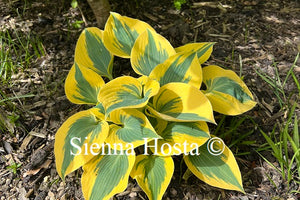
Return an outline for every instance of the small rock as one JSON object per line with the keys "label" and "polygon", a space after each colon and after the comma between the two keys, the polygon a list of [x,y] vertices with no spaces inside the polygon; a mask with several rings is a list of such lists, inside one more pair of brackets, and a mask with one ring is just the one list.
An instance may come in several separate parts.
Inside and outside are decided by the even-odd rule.
{"label": "small rock", "polygon": [[60,187],[64,188],[65,184],[66,186],[65,182],[60,182]]}
{"label": "small rock", "polygon": [[131,197],[136,197],[137,195],[137,193],[136,192],[132,192],[129,194],[129,197],[133,198]]}
{"label": "small rock", "polygon": [[49,199],[51,200],[55,200],[55,196],[53,192],[49,191],[48,194]]}

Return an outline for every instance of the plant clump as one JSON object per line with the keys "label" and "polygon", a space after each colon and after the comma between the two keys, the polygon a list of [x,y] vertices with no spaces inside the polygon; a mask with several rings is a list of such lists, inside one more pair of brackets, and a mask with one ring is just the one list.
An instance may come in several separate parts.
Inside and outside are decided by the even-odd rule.
{"label": "plant clump", "polygon": [[[161,200],[171,180],[174,170],[173,156],[181,154],[189,170],[200,179],[210,185],[221,188],[243,192],[242,180],[239,168],[231,151],[221,139],[210,135],[207,123],[215,123],[213,111],[228,115],[239,115],[253,108],[256,104],[251,93],[240,77],[230,70],[226,70],[216,65],[210,65],[202,68],[202,64],[208,60],[212,52],[214,42],[192,43],[175,48],[164,37],[158,34],[148,23],[111,12],[104,29],[93,28],[87,28],[81,33],[76,46],[74,63],[67,77],[65,84],[65,92],[68,99],[75,104],[87,104],[92,105],[90,109],[78,112],[66,120],[56,133],[55,140],[55,154],[57,171],[62,178],[81,167],[83,171],[81,182],[83,194],[86,199],[107,200],[114,195],[126,189],[128,182],[129,176],[136,180],[150,200]],[[133,70],[139,77],[128,76],[113,77],[113,56],[129,59]]]}

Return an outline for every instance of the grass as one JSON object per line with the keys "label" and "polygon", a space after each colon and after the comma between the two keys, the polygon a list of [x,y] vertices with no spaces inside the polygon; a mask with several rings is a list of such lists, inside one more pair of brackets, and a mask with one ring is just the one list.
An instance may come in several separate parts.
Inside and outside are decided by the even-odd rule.
{"label": "grass", "polygon": [[13,174],[16,174],[18,169],[23,165],[20,163],[12,163],[11,165],[6,167],[7,169],[11,170]]}
{"label": "grass", "polygon": [[9,81],[12,75],[17,72],[25,69],[29,66],[33,59],[39,58],[45,55],[45,53],[42,42],[38,36],[31,35],[30,33],[26,34],[18,30],[10,31],[7,30],[0,32],[0,79],[1,82],[5,82]]}
{"label": "grass", "polygon": [[233,150],[234,155],[236,156],[247,155],[251,154],[251,151],[245,151],[245,149],[250,149],[244,147],[250,147],[251,150],[255,145],[253,145],[257,142],[254,140],[248,140],[249,136],[253,134],[255,130],[255,126],[256,126],[252,121],[250,116],[242,115],[244,116],[232,117],[223,115],[221,118],[218,122],[218,126],[216,128],[213,132],[213,134],[219,136],[217,137],[223,138],[226,142],[228,147]]}
{"label": "grass", "polygon": [[[25,111],[16,106],[14,101],[18,102],[22,104],[20,99],[25,98],[32,97],[32,94],[17,95],[15,94],[11,95],[7,95],[4,89],[9,88],[14,84],[11,79],[14,74],[21,72],[29,67],[33,63],[35,59],[40,58],[46,54],[41,40],[37,35],[34,35],[29,32],[24,32],[17,27],[11,28],[7,27],[7,29],[0,30],[0,86],[1,84],[0,95],[0,132],[4,132],[6,131],[13,135],[14,128],[17,124],[18,117]],[[28,6],[27,1],[24,1],[23,9],[20,10],[16,9],[18,17],[22,18]]]}
{"label": "grass", "polygon": [[299,53],[298,53],[295,59],[293,64],[289,70],[283,81],[281,79],[279,75],[279,71],[276,62],[273,62],[273,65],[275,73],[275,78],[273,78],[268,75],[257,69],[256,68],[256,73],[267,83],[274,92],[274,93],[277,98],[281,108],[288,105],[289,103],[289,99],[291,96],[290,94],[286,94],[284,87],[286,86],[288,80],[289,80],[291,76],[294,82],[297,87],[297,92],[300,97],[300,84],[298,79],[293,71],[299,58]]}
{"label": "grass", "polygon": [[180,10],[182,6],[182,5],[186,3],[186,0],[175,0],[173,1],[174,7],[177,9],[175,10]]}
{"label": "grass", "polygon": [[[259,148],[257,152],[266,162],[280,173],[283,179],[287,182],[288,189],[289,191],[291,181],[295,181],[295,183],[300,184],[300,146],[298,124],[299,126],[299,120],[297,115],[296,110],[300,108],[299,102],[300,94],[300,86],[299,81],[293,71],[299,58],[299,52],[295,59],[293,64],[284,78],[280,78],[277,65],[274,61],[273,65],[275,72],[275,79],[262,72],[257,70],[256,72],[268,85],[272,90],[277,98],[279,104],[281,109],[286,113],[286,117],[284,117],[279,122],[279,120],[275,123],[272,132],[267,133],[260,128],[260,132],[267,142]],[[279,164],[278,168],[275,166],[262,155],[259,151],[266,151],[266,150],[271,152],[276,159]],[[297,90],[289,94],[285,91],[285,87],[289,80],[293,80],[293,81],[296,86]],[[288,192],[295,193],[300,193],[300,191],[292,190]]]}
{"label": "grass", "polygon": [[[0,134],[5,131],[13,135],[14,131],[14,128],[19,125],[18,123],[18,119],[22,116],[25,111],[20,107],[16,106],[16,105],[13,101],[21,102],[21,99],[35,96],[33,94],[19,95],[15,95],[11,97],[8,97],[4,92],[0,90]],[[2,106],[4,109],[6,110],[2,110]]]}
{"label": "grass", "polygon": [[[7,27],[7,29],[0,30],[0,83],[1,87],[0,92],[0,132],[8,132],[13,135],[14,129],[18,124],[18,119],[24,111],[21,107],[16,106],[16,102],[22,104],[20,99],[31,97],[35,96],[31,94],[17,95],[15,94],[11,95],[7,95],[4,89],[10,88],[14,83],[12,80],[12,76],[17,73],[21,72],[31,66],[35,59],[43,57],[46,54],[41,40],[37,35],[32,34],[29,32],[25,32],[16,27],[13,28]],[[24,7],[20,10],[16,9],[18,17],[22,18],[28,6],[27,1],[24,1]]]}
{"label": "grass", "polygon": [[[258,152],[258,153],[266,162],[280,173],[283,179],[287,181],[288,186],[289,188],[289,184],[292,180],[299,181],[300,163],[300,153],[299,138],[298,125],[298,121],[297,117],[294,112],[295,110],[295,104],[291,109],[290,114],[285,124],[281,125],[280,123],[276,123],[272,131],[269,135],[260,129],[261,133],[266,140],[271,150],[272,155],[275,157],[279,164],[279,167],[276,167],[263,156]],[[279,137],[277,137],[276,132],[277,129],[279,129]],[[294,163],[297,167],[293,168]],[[292,129],[290,130],[289,126],[292,126]],[[294,121],[293,119],[294,116]]]}

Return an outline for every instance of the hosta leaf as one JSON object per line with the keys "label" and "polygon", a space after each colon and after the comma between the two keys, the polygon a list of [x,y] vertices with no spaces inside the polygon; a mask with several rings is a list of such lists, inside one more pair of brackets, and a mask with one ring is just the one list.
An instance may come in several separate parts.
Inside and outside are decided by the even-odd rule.
{"label": "hosta leaf", "polygon": [[131,172],[130,176],[136,180],[139,185],[147,195],[150,200],[161,200],[163,195],[165,192],[171,180],[174,170],[174,165],[173,161],[171,157],[163,157],[151,155],[138,155],[135,164]]}
{"label": "hosta leaf", "polygon": [[94,108],[97,108],[93,110],[95,114],[98,114],[102,116],[105,115],[105,110],[102,103],[98,103]]}
{"label": "hosta leaf", "polygon": [[[183,153],[187,154],[191,151],[197,149],[207,141],[210,137],[209,130],[206,122],[170,122],[165,129],[158,134],[163,138],[158,140],[155,148],[152,147],[151,150],[152,152],[161,156],[175,155],[179,155]],[[154,140],[148,144],[154,147]]]}
{"label": "hosta leaf", "polygon": [[213,111],[210,102],[202,92],[196,88],[190,85],[183,83],[169,83],[160,88],[158,94],[153,97],[153,107],[147,106],[148,112],[162,119],[169,121],[205,121],[214,123]]}
{"label": "hosta leaf", "polygon": [[112,196],[125,190],[127,186],[130,172],[131,171],[135,161],[135,155],[126,155],[124,151],[122,156],[120,151],[117,155],[99,155],[94,158],[89,162],[83,166],[83,172],[81,180],[83,194],[85,199],[94,200],[109,200]]}
{"label": "hosta leaf", "polygon": [[174,49],[168,40],[167,40],[163,37],[155,32],[148,30],[147,30],[138,37],[132,49],[131,54],[131,63],[133,68],[135,72],[141,75],[146,75],[148,76],[153,69],[159,64],[162,63],[168,58],[172,55],[176,53]]}
{"label": "hosta leaf", "polygon": [[214,43],[212,42],[206,42],[204,43],[193,43],[187,44],[183,46],[176,48],[176,52],[196,52],[197,54],[198,60],[199,58],[199,63],[201,64],[208,60],[213,50],[213,47]]}
{"label": "hosta leaf", "polygon": [[69,72],[65,82],[65,92],[67,97],[72,103],[81,104],[97,104],[98,100],[98,95],[101,87],[105,84],[101,76],[99,75],[94,71],[90,69],[83,67],[79,67],[78,63],[75,63]]}
{"label": "hosta leaf", "polygon": [[75,51],[75,62],[79,64],[81,66],[91,69],[99,74],[99,75],[109,77],[107,78],[112,79],[113,56],[106,48],[104,45],[103,40],[103,31],[97,28],[93,27],[92,28],[88,28],[84,29],[79,38],[77,42],[76,48]]}
{"label": "hosta leaf", "polygon": [[199,89],[202,81],[202,69],[198,61],[197,57],[195,53],[188,53],[182,52],[174,55],[169,58],[163,63],[154,68],[154,70],[150,73],[149,77],[158,81],[159,81],[161,86],[171,82],[181,82],[190,84]]}
{"label": "hosta leaf", "polygon": [[195,175],[201,180],[210,185],[224,189],[235,190],[243,192],[242,180],[240,171],[233,154],[227,146],[223,143],[214,142],[216,143],[212,143],[214,149],[210,149],[217,151],[224,149],[223,153],[219,155],[214,155],[209,152],[207,148],[211,148],[210,145],[204,145],[199,148],[200,155],[190,155],[184,156],[184,160],[188,167],[192,172]]}
{"label": "hosta leaf", "polygon": [[56,167],[59,175],[63,178],[68,174],[77,169],[86,163],[95,156],[92,154],[97,154],[97,150],[90,151],[90,147],[95,143],[101,145],[104,141],[108,135],[109,129],[107,122],[103,121],[104,117],[104,114],[100,113],[98,108],[93,108],[88,110],[79,112],[75,114],[68,118],[58,130],[55,136],[55,141],[54,150],[56,161]]}
{"label": "hosta leaf", "polygon": [[147,118],[148,118],[151,124],[154,128],[156,132],[156,133],[160,134],[167,126],[168,125],[168,121],[166,121],[162,119],[158,118],[154,116],[151,116],[151,115],[149,112]]}
{"label": "hosta leaf", "polygon": [[112,11],[106,23],[104,31],[104,42],[107,49],[115,55],[125,58],[129,58],[130,56],[133,45],[139,35],[148,29],[155,32],[155,30],[148,24],[142,21],[121,15]]}
{"label": "hosta leaf", "polygon": [[127,108],[137,108],[144,107],[147,103],[150,97],[154,96],[158,92],[159,88],[159,84],[157,81],[149,79],[150,78],[145,77],[138,79],[128,76],[122,76],[124,77],[119,77],[109,82],[101,88],[99,95],[99,101],[103,103],[107,115],[112,111],[116,109]]}
{"label": "hosta leaf", "polygon": [[[156,138],[161,138],[156,133],[154,129],[145,115],[141,112],[136,109],[123,109],[119,110],[116,110],[110,113],[109,120],[115,124],[110,125],[110,131],[108,136],[105,142],[112,146],[115,144],[121,144],[116,146],[117,149],[120,150],[128,148],[134,148],[144,144],[145,142],[144,138],[146,138],[148,142]],[[129,143],[133,146],[128,145]]]}
{"label": "hosta leaf", "polygon": [[247,111],[253,108],[256,104],[251,93],[245,84],[240,78],[237,74],[230,70],[226,70],[214,65],[211,65],[203,68],[203,81],[205,84],[207,89],[204,92],[207,97],[210,101],[213,107],[213,110],[223,114],[230,115],[238,115]]}

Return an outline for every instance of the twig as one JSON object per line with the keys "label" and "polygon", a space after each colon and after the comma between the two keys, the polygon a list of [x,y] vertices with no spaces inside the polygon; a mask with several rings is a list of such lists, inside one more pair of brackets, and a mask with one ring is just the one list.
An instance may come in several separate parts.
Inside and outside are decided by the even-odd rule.
{"label": "twig", "polygon": [[88,26],[88,24],[84,15],[79,5],[77,6],[81,14],[82,18],[83,21],[86,27]]}

